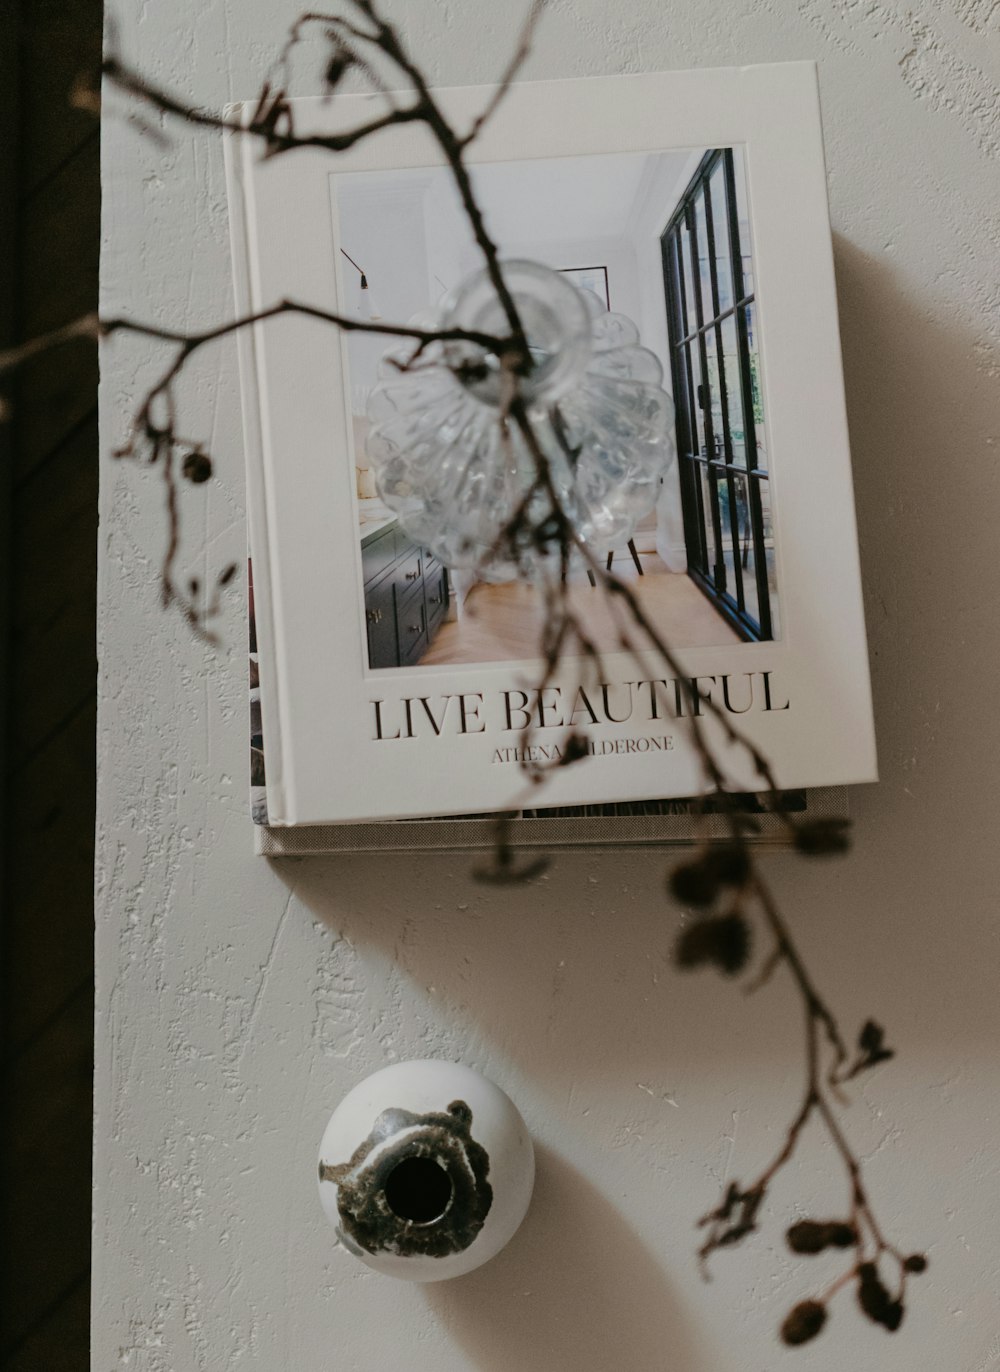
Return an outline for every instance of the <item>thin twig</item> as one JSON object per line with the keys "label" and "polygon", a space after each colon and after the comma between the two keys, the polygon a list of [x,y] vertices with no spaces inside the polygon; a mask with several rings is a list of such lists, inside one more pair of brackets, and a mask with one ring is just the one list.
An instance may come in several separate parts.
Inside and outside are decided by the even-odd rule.
{"label": "thin twig", "polygon": [[463,151],[475,140],[485,125],[490,121],[512,85],[518,73],[530,54],[535,30],[546,4],[546,0],[533,0],[523,25],[520,40],[490,100],[473,122],[468,133],[459,141]]}
{"label": "thin twig", "polygon": [[271,305],[216,326],[192,333],[137,321],[125,316],[115,316],[100,321],[100,335],[107,337],[119,332],[132,332],[146,337],[180,345],[182,357],[181,366],[202,346],[253,325],[261,323],[284,314],[295,314],[335,326],[343,332],[362,332],[417,340],[424,346],[437,342],[467,342],[492,351],[506,346],[506,340],[498,336],[463,328],[427,329],[408,325],[363,320],[290,299],[283,299]]}
{"label": "thin twig", "polygon": [[69,342],[81,339],[96,340],[101,334],[101,325],[97,312],[88,312],[67,324],[23,343],[0,351],[0,375],[13,371],[28,362]]}

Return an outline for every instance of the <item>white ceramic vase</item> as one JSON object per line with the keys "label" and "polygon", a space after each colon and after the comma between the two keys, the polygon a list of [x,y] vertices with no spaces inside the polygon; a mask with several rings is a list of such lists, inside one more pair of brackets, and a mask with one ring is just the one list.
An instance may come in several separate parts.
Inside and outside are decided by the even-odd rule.
{"label": "white ceramic vase", "polygon": [[346,1250],[374,1270],[404,1280],[427,1282],[461,1276],[489,1260],[509,1242],[527,1211],[534,1180],[534,1150],[524,1121],[509,1097],[481,1074],[463,1065],[437,1060],[417,1060],[384,1067],[354,1087],[335,1110],[322,1137],[319,1165],[319,1186],[322,1205]]}

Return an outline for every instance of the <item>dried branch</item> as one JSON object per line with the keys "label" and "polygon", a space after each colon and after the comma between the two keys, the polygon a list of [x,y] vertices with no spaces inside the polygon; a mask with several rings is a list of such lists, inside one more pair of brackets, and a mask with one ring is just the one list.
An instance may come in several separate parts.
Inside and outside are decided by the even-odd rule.
{"label": "dried branch", "polygon": [[490,121],[512,85],[518,73],[530,54],[534,34],[547,0],[533,0],[525,20],[519,42],[490,100],[474,121],[468,133],[460,140],[463,151],[476,139],[484,126]]}
{"label": "dried branch", "polygon": [[[700,912],[678,938],[674,960],[685,969],[709,964],[730,977],[749,967],[755,941],[749,916],[755,914],[769,937],[769,950],[746,989],[756,991],[784,967],[801,1004],[806,1081],[777,1154],[749,1186],[730,1181],[720,1201],[700,1222],[706,1232],[698,1254],[702,1266],[717,1249],[736,1245],[756,1231],[772,1181],[791,1159],[808,1124],[818,1121],[842,1163],[848,1187],[847,1215],[837,1220],[799,1220],[786,1231],[789,1247],[799,1255],[851,1247],[853,1263],[823,1294],[795,1306],[780,1329],[787,1345],[807,1343],[825,1326],[832,1297],[852,1281],[864,1315],[891,1331],[900,1326],[907,1277],[927,1267],[923,1254],[905,1254],[884,1236],[867,1191],[860,1161],[837,1116],[844,1084],[892,1056],[877,1022],[866,1021],[852,1054],[834,1013],[820,993],[747,841],[748,820],[737,810],[721,748],[738,749],[772,802],[796,850],[807,858],[846,851],[849,836],[841,820],[798,821],[781,806],[779,784],[768,759],[714,698],[703,696],[630,585],[608,570],[581,539],[529,412],[521,384],[533,365],[525,330],[476,197],[464,154],[496,112],[528,56],[545,0],[533,0],[514,50],[491,96],[464,134],[453,127],[397,29],[383,17],[378,0],[345,0],[349,13],[306,12],[294,23],[247,118],[234,119],[190,105],[132,70],[113,52],[104,64],[104,76],[135,103],[168,118],[259,140],[266,158],[309,148],[336,154],[397,125],[423,123],[451,173],[505,320],[506,333],[494,335],[458,329],[431,330],[357,319],[289,299],[201,331],[174,330],[120,316],[98,321],[92,315],[0,356],[0,373],[46,350],[78,338],[131,333],[171,346],[171,358],[138,407],[119,455],[160,465],[165,489],[167,545],[161,573],[163,603],[177,605],[196,633],[211,638],[210,622],[237,568],[225,568],[207,597],[196,578],[179,587],[175,570],[180,542],[180,479],[199,485],[212,476],[212,460],[203,445],[178,434],[174,386],[194,355],[213,342],[284,314],[296,314],[342,330],[397,337],[415,345],[397,367],[442,366],[441,344],[461,342],[488,358],[499,371],[502,397],[497,419],[503,444],[517,431],[533,464],[527,488],[486,558],[542,570],[539,583],[545,613],[540,642],[539,694],[570,667],[581,685],[603,678],[601,654],[570,594],[570,571],[581,565],[598,588],[617,628],[618,644],[644,671],[649,660],[666,665],[688,704],[686,720],[703,775],[705,799],[721,808],[729,830],[725,843],[702,847],[670,873],[667,885],[676,899]],[[326,44],[323,83],[332,99],[349,71],[358,71],[383,100],[380,114],[337,134],[301,133],[288,94],[292,53],[316,29]],[[538,876],[545,859],[516,862],[508,817],[498,823],[492,865],[477,874],[486,881],[523,881]],[[557,763],[524,763],[528,787],[537,786],[554,766],[573,765],[587,754],[585,738],[570,729]],[[575,460],[557,409],[550,424],[569,461]],[[898,1281],[892,1292],[883,1282],[879,1264],[894,1264]],[[468,362],[451,364],[459,379]],[[404,89],[393,90],[382,69]]]}
{"label": "dried branch", "polygon": [[321,149],[333,153],[343,152],[383,129],[424,118],[423,111],[417,107],[393,108],[381,115],[342,133],[321,135],[296,133],[293,126],[292,110],[283,91],[273,91],[266,85],[249,121],[245,122],[187,104],[129,69],[112,55],[104,61],[103,73],[110,82],[126,93],[160,111],[193,125],[239,134],[246,134],[264,139],[269,156],[307,148]]}
{"label": "dried branch", "polygon": [[[497,249],[486,228],[463,158],[463,142],[440,108],[421,69],[410,56],[395,27],[379,15],[374,5],[364,0],[353,0],[355,8],[372,23],[372,32],[356,31],[358,40],[379,49],[409,84],[417,99],[407,107],[392,105],[385,113],[347,132],[332,134],[302,134],[295,131],[293,110],[283,89],[274,89],[266,82],[252,117],[245,123],[189,105],[127,68],[116,56],[107,58],[102,69],[106,78],[128,94],[186,122],[263,139],[268,157],[306,148],[321,149],[331,153],[342,152],[378,132],[401,123],[423,122],[435,139],[451,171],[476,242],[483,255],[490,278],[510,329],[511,341],[520,369],[530,368],[530,355],[517,308],[501,271]],[[301,28],[294,28],[281,56],[284,63],[301,36]],[[353,56],[353,51],[338,34],[335,42],[343,63]]]}
{"label": "dried branch", "polygon": [[[902,1322],[907,1275],[924,1271],[928,1263],[924,1254],[905,1254],[887,1239],[877,1219],[864,1180],[862,1162],[845,1135],[835,1109],[841,1083],[894,1055],[884,1045],[882,1029],[871,1020],[861,1029],[856,1060],[848,1066],[848,1051],[835,1017],[818,992],[771,893],[755,864],[751,866],[741,887],[739,900],[755,899],[773,937],[774,947],[754,985],[758,985],[783,964],[789,971],[805,1012],[806,1074],[801,1102],[787,1129],[784,1142],[772,1161],[749,1186],[730,1181],[719,1204],[699,1221],[708,1231],[697,1255],[702,1268],[715,1250],[737,1244],[758,1229],[758,1215],[773,1179],[791,1158],[807,1123],[818,1118],[844,1168],[848,1185],[848,1212],[845,1218],[831,1221],[802,1220],[792,1225],[785,1236],[793,1253],[814,1254],[829,1248],[854,1248],[854,1258],[848,1269],[822,1296],[798,1303],[781,1327],[783,1340],[797,1346],[816,1336],[825,1325],[830,1299],[851,1280],[857,1283],[861,1307],[869,1317],[893,1332]],[[879,1274],[879,1261],[890,1261],[896,1268],[897,1292],[891,1297]],[[824,1064],[823,1043],[830,1061]]]}
{"label": "dried branch", "polygon": [[345,332],[362,332],[417,340],[421,349],[435,342],[468,342],[480,347],[500,352],[507,346],[507,340],[499,336],[463,328],[427,329],[407,325],[357,319],[302,302],[285,299],[257,311],[198,332],[173,330],[120,316],[99,321],[100,336],[107,337],[119,332],[132,332],[149,338],[181,345],[171,374],[175,375],[193,353],[203,346],[253,325],[262,323],[283,314],[294,314],[332,325]]}
{"label": "dried branch", "polygon": [[[201,607],[177,586],[175,566],[180,544],[180,516],[177,456],[183,452],[182,473],[187,480],[198,485],[212,477],[212,461],[200,443],[184,439],[177,434],[174,386],[185,366],[200,348],[245,329],[288,313],[309,318],[347,330],[416,340],[415,358],[431,343],[462,341],[492,350],[503,350],[505,341],[488,334],[460,329],[431,330],[372,321],[363,321],[296,301],[282,300],[268,307],[197,332],[173,330],[120,316],[99,321],[98,329],[102,338],[125,332],[176,345],[169,364],[146,393],[131,421],[126,441],[115,452],[116,458],[145,459],[151,465],[160,464],[164,482],[167,542],[160,573],[162,604],[177,604],[189,624],[206,640],[215,642],[206,620],[219,611],[216,598]],[[156,418],[160,408],[166,413],[165,422]],[[66,336],[76,336],[80,332],[71,327]]]}

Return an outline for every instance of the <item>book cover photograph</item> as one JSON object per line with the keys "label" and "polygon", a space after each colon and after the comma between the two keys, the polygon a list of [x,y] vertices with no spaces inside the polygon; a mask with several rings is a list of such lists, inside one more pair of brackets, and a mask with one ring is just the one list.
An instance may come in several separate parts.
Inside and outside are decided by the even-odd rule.
{"label": "book cover photograph", "polygon": [[[504,310],[453,174],[424,133],[400,126],[333,159],[307,151],[268,162],[232,138],[227,150],[238,305],[258,312],[277,300],[309,300],[348,321],[344,331],[298,315],[270,321],[241,340],[250,540],[255,818],[277,827],[638,802],[694,796],[710,785],[692,725],[712,741],[736,790],[767,790],[754,753],[765,754],[780,788],[828,788],[877,777],[815,67],[788,65],[515,85],[467,155],[473,190],[524,326],[532,363],[522,386],[532,432],[523,432],[504,392],[504,375],[474,339],[496,334]],[[499,539],[537,493],[526,475],[534,442],[575,526],[572,553],[555,557],[555,538],[508,546]],[[295,115],[323,131],[359,112],[305,99]],[[465,87],[439,93],[460,122],[487,102],[490,92]],[[553,598],[558,595],[576,637],[553,645]],[[726,740],[729,719],[748,744]]]}

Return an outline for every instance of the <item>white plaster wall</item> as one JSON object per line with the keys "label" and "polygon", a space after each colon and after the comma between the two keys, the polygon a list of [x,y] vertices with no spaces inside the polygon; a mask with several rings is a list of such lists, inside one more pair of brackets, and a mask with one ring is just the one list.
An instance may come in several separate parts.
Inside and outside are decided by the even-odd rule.
{"label": "white plaster wall", "polygon": [[[887,1024],[900,1056],[859,1088],[849,1120],[890,1231],[932,1256],[900,1334],[890,1338],[841,1302],[818,1343],[797,1354],[778,1347],[774,1329],[786,1309],[826,1277],[784,1254],[779,1238],[793,1199],[835,1210],[844,1191],[831,1156],[812,1135],[774,1191],[763,1234],[739,1254],[719,1254],[710,1286],[695,1275],[693,1220],[730,1170],[746,1178],[771,1153],[797,1093],[801,1061],[782,982],[752,1000],[710,978],[678,979],[666,960],[677,917],[661,897],[661,859],[629,853],[559,860],[550,876],[514,893],[474,885],[464,858],[378,856],[273,868],[251,855],[247,808],[244,628],[237,596],[226,605],[223,651],[204,650],[157,602],[154,573],[163,541],[157,476],[105,462],[103,480],[94,1369],[166,1372],[213,1368],[588,1372],[763,1372],[878,1367],[879,1372],[985,1372],[1000,1364],[1000,1104],[996,815],[1000,758],[996,600],[998,312],[998,9],[993,0],[672,0],[554,0],[528,74],[537,77],[813,57],[820,61],[883,783],[856,793],[857,850],[848,862],[812,868],[778,856],[769,865],[802,941],[848,1025],[873,1012]],[[390,1285],[338,1253],[317,1207],[316,1144],[329,1111],[349,1084],[387,1060],[424,1054],[458,1056],[489,1073],[519,1101],[540,1145],[537,1199],[520,1235],[492,1266],[431,1290]],[[215,320],[230,307],[228,236],[221,151],[215,138],[180,131],[164,154],[114,116],[106,122],[104,304],[174,324]],[[153,76],[208,104],[248,95],[297,6],[288,0],[118,0],[123,48]],[[217,569],[243,551],[241,448],[234,352],[222,347],[184,387],[187,430],[211,437],[222,480],[185,498],[187,566]],[[393,6],[441,82],[485,81],[495,75],[516,5],[485,0],[397,0]],[[107,350],[102,397],[105,448],[119,440],[123,410],[154,361],[150,349],[117,343]]]}

